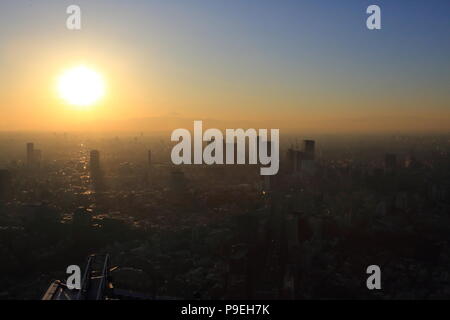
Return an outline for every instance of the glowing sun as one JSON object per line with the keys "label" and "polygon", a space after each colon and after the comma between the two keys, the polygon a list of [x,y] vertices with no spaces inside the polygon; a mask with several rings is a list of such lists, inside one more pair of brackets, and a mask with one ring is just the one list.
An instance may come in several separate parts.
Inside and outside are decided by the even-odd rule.
{"label": "glowing sun", "polygon": [[102,98],[105,92],[105,86],[104,81],[101,75],[95,71],[82,65],[74,67],[63,72],[59,78],[57,84],[60,97],[70,104],[82,107],[90,106]]}

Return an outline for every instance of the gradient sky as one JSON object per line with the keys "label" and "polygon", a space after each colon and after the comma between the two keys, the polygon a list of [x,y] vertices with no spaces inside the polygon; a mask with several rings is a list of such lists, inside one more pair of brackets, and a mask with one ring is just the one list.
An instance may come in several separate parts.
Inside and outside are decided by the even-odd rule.
{"label": "gradient sky", "polygon": [[[132,122],[145,118],[182,118],[203,120],[210,119],[225,121],[234,127],[255,125],[288,130],[331,132],[395,132],[450,131],[450,1],[446,0],[301,1],[229,0],[116,0],[57,0],[49,1],[1,0],[0,8],[0,130],[28,130],[135,129]],[[60,72],[81,62],[91,66],[106,78],[108,91],[104,100],[88,111],[75,110],[59,100],[55,90],[55,79]],[[66,7],[75,3],[82,8],[82,31],[66,30]],[[382,8],[382,30],[371,31],[366,28],[366,7],[376,3]]]}

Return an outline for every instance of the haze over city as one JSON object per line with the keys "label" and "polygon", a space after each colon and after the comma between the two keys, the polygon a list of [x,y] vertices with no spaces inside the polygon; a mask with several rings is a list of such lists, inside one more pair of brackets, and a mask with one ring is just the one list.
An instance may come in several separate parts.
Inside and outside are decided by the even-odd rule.
{"label": "haze over city", "polygon": [[450,298],[450,37],[450,1],[324,0],[145,0],[52,0],[0,0],[0,300],[172,300],[166,304],[144,304],[151,316],[158,305],[166,318],[203,315],[213,318],[214,311],[255,317],[254,306],[258,304],[272,316],[281,310],[304,313],[304,304],[288,303],[277,309],[275,300],[425,300]]}

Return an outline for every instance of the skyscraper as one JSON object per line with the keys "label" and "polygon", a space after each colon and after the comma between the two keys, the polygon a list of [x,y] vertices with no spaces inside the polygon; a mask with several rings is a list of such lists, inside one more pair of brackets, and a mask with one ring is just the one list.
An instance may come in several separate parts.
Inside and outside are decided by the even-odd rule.
{"label": "skyscraper", "polygon": [[309,160],[314,160],[315,154],[315,141],[313,140],[304,140],[303,143],[303,150],[305,154],[306,159]]}
{"label": "skyscraper", "polygon": [[301,171],[303,175],[309,175],[314,174],[315,170],[315,141],[313,140],[303,140],[303,150],[301,162]]}
{"label": "skyscraper", "polygon": [[288,149],[287,153],[288,167],[288,172],[294,174],[295,174],[301,171],[302,163],[305,157],[303,151],[298,150],[294,147],[292,145],[292,147]]}
{"label": "skyscraper", "polygon": [[100,155],[98,150],[91,150],[90,153],[90,168],[91,174],[93,174],[98,173],[98,172],[100,169]]}
{"label": "skyscraper", "polygon": [[91,180],[95,190],[99,191],[103,189],[104,185],[103,184],[103,178],[101,169],[100,164],[100,154],[98,150],[91,150],[90,155],[90,170]]}
{"label": "skyscraper", "polygon": [[26,146],[26,151],[27,163],[28,167],[32,167],[34,162],[34,143],[27,143]]}

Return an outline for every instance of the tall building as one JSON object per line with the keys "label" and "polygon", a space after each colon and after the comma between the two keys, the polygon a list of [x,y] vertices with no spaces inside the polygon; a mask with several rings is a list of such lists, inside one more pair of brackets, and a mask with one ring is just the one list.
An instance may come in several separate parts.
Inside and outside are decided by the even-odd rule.
{"label": "tall building", "polygon": [[296,148],[292,146],[292,147],[287,150],[287,152],[288,172],[295,174],[301,171],[302,165],[302,161],[305,159],[304,152],[296,149]]}
{"label": "tall building", "polygon": [[303,143],[303,150],[307,161],[308,160],[314,160],[315,156],[315,141],[313,140],[304,140]]}
{"label": "tall building", "polygon": [[26,151],[27,163],[28,167],[32,167],[34,163],[34,143],[27,143],[26,146]]}
{"label": "tall building", "polygon": [[310,175],[314,174],[315,170],[315,141],[313,140],[303,140],[303,151],[300,162],[301,164],[300,166],[302,175]]}
{"label": "tall building", "polygon": [[104,188],[103,187],[103,178],[101,169],[100,164],[100,154],[98,150],[92,150],[90,153],[90,170],[91,180],[94,187],[97,191],[99,191]]}
{"label": "tall building", "polygon": [[305,173],[310,174],[314,173],[315,169],[315,140],[303,140],[303,146],[301,151],[298,143],[292,146],[287,150],[287,154],[288,172],[294,174],[301,174]]}
{"label": "tall building", "polygon": [[91,173],[95,173],[99,172],[100,168],[100,154],[98,150],[91,150],[90,153],[90,169]]}

